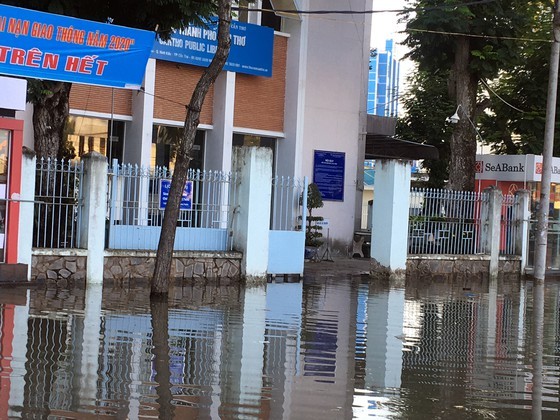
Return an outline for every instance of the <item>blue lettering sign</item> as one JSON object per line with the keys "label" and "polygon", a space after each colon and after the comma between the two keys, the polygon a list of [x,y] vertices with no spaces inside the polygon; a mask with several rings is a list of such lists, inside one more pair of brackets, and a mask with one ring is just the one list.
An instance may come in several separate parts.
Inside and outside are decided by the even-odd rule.
{"label": "blue lettering sign", "polygon": [[322,196],[323,200],[343,201],[344,197],[344,182],[345,160],[345,152],[333,152],[316,150],[314,154],[314,161],[313,182],[317,185]]}
{"label": "blue lettering sign", "polygon": [[[192,210],[192,201],[193,181],[187,181],[184,188],[183,192],[180,206],[180,210]],[[167,179],[161,179],[160,182],[160,187],[159,206],[160,210],[165,210],[168,200],[170,187],[171,185],[171,180]]]}
{"label": "blue lettering sign", "polygon": [[138,89],[141,85],[155,36],[152,32],[96,22],[8,6],[0,5],[0,74],[123,88]]}
{"label": "blue lettering sign", "polygon": [[[225,70],[253,75],[271,77],[272,71],[274,36],[274,29],[257,25],[233,21],[230,29],[231,43],[230,53],[224,68]],[[154,43],[151,57],[157,59],[204,67],[209,65],[217,49],[217,25],[211,22],[207,28],[191,26],[181,31],[174,32],[168,41],[158,40]]]}

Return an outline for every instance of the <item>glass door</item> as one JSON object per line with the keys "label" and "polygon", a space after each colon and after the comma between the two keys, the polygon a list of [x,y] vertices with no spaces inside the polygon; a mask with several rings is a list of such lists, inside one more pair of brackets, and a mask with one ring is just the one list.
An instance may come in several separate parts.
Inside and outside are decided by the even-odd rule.
{"label": "glass door", "polygon": [[0,262],[5,262],[5,238],[7,214],[6,208],[8,192],[9,154],[10,150],[11,131],[2,129],[0,129]]}

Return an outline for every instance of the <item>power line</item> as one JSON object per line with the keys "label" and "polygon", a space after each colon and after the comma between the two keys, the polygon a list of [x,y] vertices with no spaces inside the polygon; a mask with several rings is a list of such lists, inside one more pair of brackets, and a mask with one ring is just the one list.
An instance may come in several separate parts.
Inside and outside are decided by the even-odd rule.
{"label": "power line", "polygon": [[476,38],[492,39],[501,40],[510,40],[519,41],[534,42],[551,43],[552,41],[548,39],[530,38],[506,37],[486,35],[481,35],[455,32],[439,31],[407,28],[404,32],[414,32],[429,33],[445,35],[461,36],[465,37]]}
{"label": "power line", "polygon": [[314,15],[337,14],[365,14],[388,13],[415,12],[435,10],[468,6],[473,6],[495,2],[498,0],[476,0],[470,2],[458,4],[446,4],[430,7],[414,8],[398,9],[376,10],[366,10],[362,11],[352,10],[309,10],[287,9],[275,9],[251,8],[247,6],[240,6],[232,7],[232,10],[237,11],[261,12],[276,13],[297,14]]}
{"label": "power line", "polygon": [[504,99],[496,92],[482,79],[481,78],[481,83],[501,101],[508,106],[513,109],[519,112],[524,113],[526,112],[516,107],[508,102]]}

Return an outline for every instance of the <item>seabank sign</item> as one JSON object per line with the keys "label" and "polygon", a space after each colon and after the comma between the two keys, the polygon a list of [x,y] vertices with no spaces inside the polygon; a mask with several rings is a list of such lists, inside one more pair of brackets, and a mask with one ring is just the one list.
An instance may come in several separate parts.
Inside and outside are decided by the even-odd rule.
{"label": "seabank sign", "polygon": [[[540,182],[542,175],[542,156],[538,155],[477,155],[476,160],[476,169],[475,176],[477,180],[490,180],[520,182]],[[551,170],[551,182],[560,183],[560,158],[553,158]]]}

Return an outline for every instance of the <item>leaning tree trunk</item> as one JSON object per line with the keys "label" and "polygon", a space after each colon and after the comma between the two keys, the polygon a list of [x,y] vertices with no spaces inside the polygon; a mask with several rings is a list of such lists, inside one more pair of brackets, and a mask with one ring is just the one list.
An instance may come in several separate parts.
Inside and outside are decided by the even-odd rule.
{"label": "leaning tree trunk", "polygon": [[473,191],[475,184],[475,173],[477,138],[476,130],[473,126],[475,117],[474,112],[476,104],[476,98],[478,79],[469,71],[470,57],[470,43],[468,38],[460,37],[456,42],[455,59],[453,67],[453,87],[458,106],[459,121],[454,129],[451,139],[450,147],[449,188],[453,190],[460,190]]}
{"label": "leaning tree trunk", "polygon": [[65,140],[63,136],[65,125],[69,112],[69,97],[72,83],[44,81],[41,84],[42,91],[34,101],[33,119],[34,137],[34,147],[38,158],[59,158],[63,148],[61,146]]}
{"label": "leaning tree trunk", "polygon": [[172,260],[176,230],[176,224],[178,219],[182,194],[184,188],[191,159],[191,152],[199,122],[201,109],[210,87],[221,72],[229,54],[230,42],[231,0],[219,0],[218,47],[215,55],[209,66],[203,73],[193,92],[190,102],[187,108],[187,113],[183,130],[177,149],[177,160],[174,170],[163,220],[156,258],[155,268],[150,290],[152,296],[167,294],[169,287]]}

